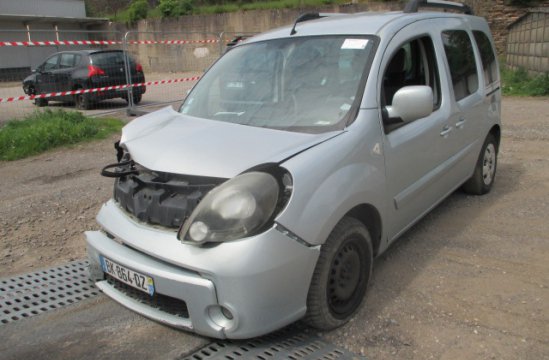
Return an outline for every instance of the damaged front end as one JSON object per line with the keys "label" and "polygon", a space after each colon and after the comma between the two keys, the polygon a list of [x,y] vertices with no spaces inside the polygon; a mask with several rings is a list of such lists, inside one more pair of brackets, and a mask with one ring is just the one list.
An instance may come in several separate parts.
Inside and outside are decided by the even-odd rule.
{"label": "damaged front end", "polygon": [[105,166],[100,174],[107,177],[115,178],[113,197],[120,207],[139,220],[146,223],[175,229],[179,228],[190,215],[204,196],[211,190],[226,180],[221,178],[182,175],[148,170],[131,160],[130,155],[122,151],[117,142],[115,146],[117,149],[119,162]]}

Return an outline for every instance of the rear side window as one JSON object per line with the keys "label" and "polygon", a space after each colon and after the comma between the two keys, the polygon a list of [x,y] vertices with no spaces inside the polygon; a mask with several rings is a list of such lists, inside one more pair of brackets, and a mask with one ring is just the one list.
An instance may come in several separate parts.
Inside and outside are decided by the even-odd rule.
{"label": "rear side window", "polygon": [[61,54],[59,65],[60,68],[71,68],[75,66],[76,62],[76,54],[68,53],[64,53],[66,54]]}
{"label": "rear side window", "polygon": [[478,76],[473,49],[471,41],[466,31],[460,30],[452,30],[442,32],[443,43],[451,74],[455,98],[458,101],[474,93],[478,90],[479,86]]}
{"label": "rear side window", "polygon": [[482,62],[486,87],[495,82],[498,78],[497,73],[497,69],[496,58],[490,41],[488,37],[484,32],[480,31],[472,31],[479,50]]}
{"label": "rear side window", "polygon": [[90,56],[93,65],[100,66],[109,66],[120,65],[124,64],[124,59],[123,52],[115,51],[117,52],[109,52],[95,53]]}

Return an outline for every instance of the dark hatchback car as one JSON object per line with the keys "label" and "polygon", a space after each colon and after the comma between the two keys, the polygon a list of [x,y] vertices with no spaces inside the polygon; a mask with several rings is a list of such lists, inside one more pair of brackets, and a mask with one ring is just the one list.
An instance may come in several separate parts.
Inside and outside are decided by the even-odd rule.
{"label": "dark hatchback car", "polygon": [[[81,50],[73,51],[59,52],[52,55],[33,71],[31,75],[23,80],[23,91],[29,95],[85,89],[91,89],[126,84],[126,74],[124,66],[124,52],[120,50]],[[53,100],[69,102],[74,102],[78,109],[88,109],[95,103],[105,99],[122,98],[128,100],[128,89],[116,89],[114,90],[101,91],[45,98],[36,98],[34,103],[38,106],[46,106],[49,100]],[[142,66],[129,56],[132,84],[145,82]],[[133,87],[133,103],[138,104],[146,90],[145,86]]]}

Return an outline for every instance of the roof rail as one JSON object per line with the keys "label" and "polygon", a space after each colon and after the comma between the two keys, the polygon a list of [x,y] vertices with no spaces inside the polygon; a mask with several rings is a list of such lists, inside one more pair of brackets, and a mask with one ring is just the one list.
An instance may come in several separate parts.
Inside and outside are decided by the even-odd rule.
{"label": "roof rail", "polygon": [[296,26],[299,22],[303,22],[316,19],[319,19],[326,16],[321,14],[317,12],[311,12],[309,13],[305,13],[299,16],[294,23],[294,24],[290,33],[290,35],[294,35],[297,31],[295,30]]}
{"label": "roof rail", "polygon": [[457,2],[440,0],[410,0],[406,5],[404,9],[404,13],[413,13],[418,12],[418,8],[421,6],[433,7],[438,8],[457,10],[469,15],[473,15],[473,11],[468,5]]}

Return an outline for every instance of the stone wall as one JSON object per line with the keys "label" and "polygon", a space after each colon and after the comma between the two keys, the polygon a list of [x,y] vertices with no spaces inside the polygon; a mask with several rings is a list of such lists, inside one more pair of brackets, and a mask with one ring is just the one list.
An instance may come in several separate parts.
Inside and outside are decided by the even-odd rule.
{"label": "stone wall", "polygon": [[508,38],[506,57],[506,62],[509,67],[515,69],[521,67],[527,70],[533,75],[549,72],[549,8],[545,8],[528,14],[511,26]]}
{"label": "stone wall", "polygon": [[[506,52],[507,36],[511,25],[521,17],[527,14],[532,7],[516,6],[512,6],[506,5],[507,0],[465,0],[462,2],[466,3],[472,7],[476,15],[481,16],[486,18],[493,34],[498,54],[503,57]],[[535,6],[549,6],[549,1],[545,0],[546,1],[539,1]]]}

